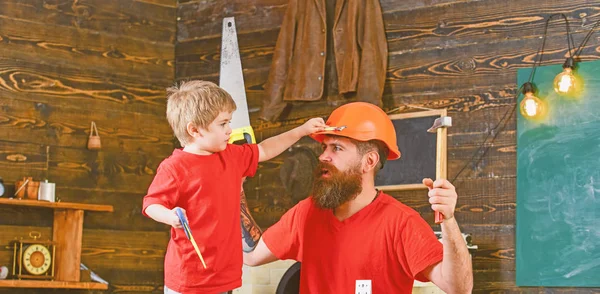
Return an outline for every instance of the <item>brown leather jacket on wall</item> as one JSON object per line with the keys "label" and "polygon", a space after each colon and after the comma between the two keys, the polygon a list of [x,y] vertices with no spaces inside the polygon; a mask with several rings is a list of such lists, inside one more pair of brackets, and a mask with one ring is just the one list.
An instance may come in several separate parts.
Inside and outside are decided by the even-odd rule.
{"label": "brown leather jacket on wall", "polygon": [[[261,118],[271,121],[278,118],[286,105],[285,101],[313,101],[321,99],[323,95],[323,86],[326,60],[327,36],[325,0],[290,0],[278,38],[266,88],[266,93],[263,103]],[[336,0],[333,30],[333,45],[335,55],[339,90],[340,94],[355,92],[359,100],[369,102],[380,106],[386,74],[388,52],[387,43],[379,0]]]}

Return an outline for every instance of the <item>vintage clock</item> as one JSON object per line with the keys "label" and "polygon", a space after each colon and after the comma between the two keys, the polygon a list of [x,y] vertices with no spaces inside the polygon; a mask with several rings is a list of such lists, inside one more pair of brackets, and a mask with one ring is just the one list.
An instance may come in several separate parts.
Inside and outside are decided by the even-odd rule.
{"label": "vintage clock", "polygon": [[18,240],[13,242],[13,250],[14,254],[13,261],[13,269],[12,273],[15,278],[20,279],[54,279],[55,250],[56,252],[54,242],[50,241],[42,241],[37,239],[41,237],[41,233],[37,232],[30,232],[29,235],[33,240]]}

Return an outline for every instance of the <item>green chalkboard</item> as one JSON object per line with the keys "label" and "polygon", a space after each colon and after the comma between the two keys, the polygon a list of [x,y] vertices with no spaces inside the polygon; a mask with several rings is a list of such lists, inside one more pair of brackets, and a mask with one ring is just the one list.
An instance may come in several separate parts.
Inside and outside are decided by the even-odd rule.
{"label": "green chalkboard", "polygon": [[[543,121],[530,121],[518,114],[517,119],[517,174],[516,283],[520,286],[555,286],[600,287],[600,61],[578,63],[577,72],[583,83],[580,94],[575,98],[562,98],[554,92],[552,84],[554,77],[563,70],[561,65],[537,67],[533,81],[539,91],[537,96],[545,100],[550,110]],[[519,69],[517,77],[518,86],[528,80],[531,69]],[[522,100],[522,94],[517,101]]]}

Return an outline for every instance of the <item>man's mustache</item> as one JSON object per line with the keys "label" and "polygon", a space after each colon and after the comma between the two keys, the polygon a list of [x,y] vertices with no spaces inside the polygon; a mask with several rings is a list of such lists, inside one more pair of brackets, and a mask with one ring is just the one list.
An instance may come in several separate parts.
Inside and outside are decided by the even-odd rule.
{"label": "man's mustache", "polygon": [[330,174],[337,174],[340,172],[334,165],[327,163],[323,162],[319,162],[317,166],[314,171],[314,174],[315,178],[319,178],[324,172],[325,170]]}

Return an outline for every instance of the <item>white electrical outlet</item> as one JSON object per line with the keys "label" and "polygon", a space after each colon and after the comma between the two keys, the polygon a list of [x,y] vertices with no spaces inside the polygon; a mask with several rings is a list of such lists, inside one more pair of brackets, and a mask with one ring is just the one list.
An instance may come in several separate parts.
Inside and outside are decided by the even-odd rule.
{"label": "white electrical outlet", "polygon": [[356,280],[356,283],[355,294],[372,294],[372,284],[371,280]]}

